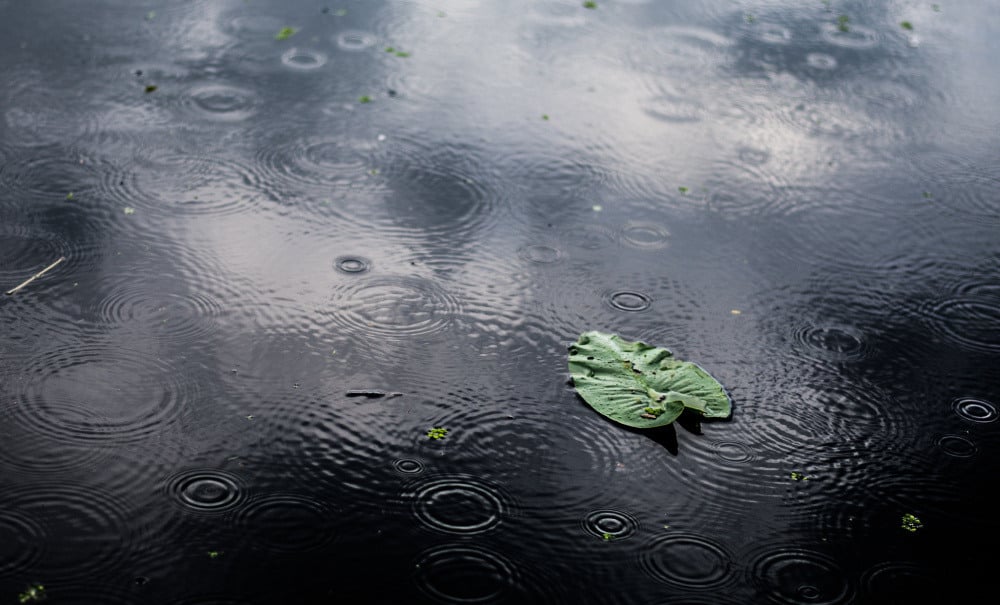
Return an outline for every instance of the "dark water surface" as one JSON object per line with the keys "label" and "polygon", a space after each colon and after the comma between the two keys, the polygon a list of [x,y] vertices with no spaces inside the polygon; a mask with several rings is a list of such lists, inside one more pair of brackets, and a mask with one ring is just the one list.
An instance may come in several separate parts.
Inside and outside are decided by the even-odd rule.
{"label": "dark water surface", "polygon": [[[51,603],[144,604],[375,603],[813,604],[954,602],[995,585],[1000,447],[1000,7],[995,3],[599,0],[594,10],[575,0],[456,2],[228,0],[60,2],[0,1],[0,290],[11,289],[62,256],[62,263],[0,304],[0,602],[11,603],[40,583]],[[730,421],[681,424],[656,438],[614,426],[581,402],[567,383],[566,345],[593,328],[664,346],[706,368],[730,390],[734,405]]]}

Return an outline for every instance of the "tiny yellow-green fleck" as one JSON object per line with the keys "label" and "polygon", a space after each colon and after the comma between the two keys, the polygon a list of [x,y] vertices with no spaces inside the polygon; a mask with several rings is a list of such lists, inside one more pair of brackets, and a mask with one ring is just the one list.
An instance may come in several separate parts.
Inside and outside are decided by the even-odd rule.
{"label": "tiny yellow-green fleck", "polygon": [[902,21],[900,24],[902,28],[911,31],[913,30],[913,26],[911,22],[907,21]]}
{"label": "tiny yellow-green fleck", "polygon": [[359,97],[358,102],[363,104],[365,103],[369,103],[373,100],[372,99],[369,95],[363,95]]}
{"label": "tiny yellow-green fleck", "polygon": [[19,603],[26,603],[34,601],[39,601],[45,598],[45,590],[44,586],[40,584],[28,587],[24,592],[19,593]]}
{"label": "tiny yellow-green fleck", "polygon": [[221,551],[208,551],[207,553],[210,559],[215,559],[219,557],[224,553]]}
{"label": "tiny yellow-green fleck", "polygon": [[396,51],[394,56],[401,58],[407,58],[411,56],[412,55],[408,52],[402,51]]}
{"label": "tiny yellow-green fleck", "polygon": [[74,198],[74,194],[73,192],[69,192],[66,197],[66,200],[73,200]]}
{"label": "tiny yellow-green fleck", "polygon": [[589,0],[584,2],[583,3],[583,7],[589,9],[596,9],[597,7],[597,3],[593,1]]}
{"label": "tiny yellow-green fleck", "polygon": [[733,315],[741,315],[741,310],[737,309],[733,309],[729,312]]}
{"label": "tiny yellow-green fleck", "polygon": [[903,529],[910,532],[915,532],[923,526],[923,523],[914,514],[907,513],[902,516],[901,523],[902,530]]}
{"label": "tiny yellow-green fleck", "polygon": [[146,20],[152,21],[151,20],[155,19],[156,15],[156,11],[149,11],[146,16]]}
{"label": "tiny yellow-green fleck", "polygon": [[792,480],[799,481],[809,481],[810,477],[801,473],[795,472],[791,472],[791,476]]}
{"label": "tiny yellow-green fleck", "polygon": [[280,41],[285,40],[293,35],[298,31],[294,28],[290,27],[284,27],[275,35],[275,39]]}
{"label": "tiny yellow-green fleck", "polygon": [[848,25],[849,21],[849,17],[846,15],[840,15],[838,18],[838,27],[839,31],[844,32],[849,32],[849,27]]}
{"label": "tiny yellow-green fleck", "polygon": [[427,435],[430,439],[439,440],[444,438],[448,432],[448,429],[441,427],[434,427],[427,431]]}
{"label": "tiny yellow-green fleck", "polygon": [[391,46],[385,48],[385,52],[390,53],[391,53],[395,52],[395,48]]}
{"label": "tiny yellow-green fleck", "polygon": [[123,212],[127,215],[131,215],[135,213],[135,209],[131,207],[125,207]]}
{"label": "tiny yellow-green fleck", "polygon": [[602,536],[605,541],[609,541],[613,539],[614,537],[613,535],[607,532],[604,532]]}
{"label": "tiny yellow-green fleck", "polygon": [[151,93],[157,90],[158,86],[156,85],[147,85],[144,90],[147,94]]}
{"label": "tiny yellow-green fleck", "polygon": [[678,189],[681,193],[687,193],[689,190],[689,188],[685,186],[679,186]]}
{"label": "tiny yellow-green fleck", "polygon": [[346,16],[348,12],[346,9],[339,9],[334,12],[334,15],[339,17]]}
{"label": "tiny yellow-green fleck", "polygon": [[542,114],[542,116],[541,116],[543,120],[548,121],[550,118],[548,114]]}

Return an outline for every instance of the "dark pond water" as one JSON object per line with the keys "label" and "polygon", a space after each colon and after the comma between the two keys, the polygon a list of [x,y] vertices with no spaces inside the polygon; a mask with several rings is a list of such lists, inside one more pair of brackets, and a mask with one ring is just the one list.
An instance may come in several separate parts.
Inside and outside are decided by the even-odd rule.
{"label": "dark pond water", "polygon": [[[575,0],[484,2],[97,1],[0,2],[0,288],[10,290],[61,257],[63,262],[0,303],[0,602],[32,601],[38,584],[51,603],[144,604],[379,603],[809,604],[954,602],[994,585],[1000,429],[1000,6],[981,2],[690,2],[599,0],[592,10]],[[693,423],[653,436],[614,426],[585,405],[567,382],[566,346],[585,330],[609,331],[669,348],[717,376],[733,397],[731,420]]]}

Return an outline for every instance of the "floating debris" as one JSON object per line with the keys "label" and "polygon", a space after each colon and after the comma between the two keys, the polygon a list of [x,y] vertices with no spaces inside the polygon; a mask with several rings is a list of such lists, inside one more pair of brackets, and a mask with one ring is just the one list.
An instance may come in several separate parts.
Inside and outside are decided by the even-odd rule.
{"label": "floating debris", "polygon": [[404,394],[400,392],[390,392],[372,389],[356,389],[354,390],[350,390],[346,392],[346,396],[351,397],[382,398],[382,397],[391,398],[402,396]]}
{"label": "floating debris", "polygon": [[902,515],[901,524],[902,529],[911,532],[915,532],[923,526],[921,520],[914,515],[909,513]]}
{"label": "floating debris", "polygon": [[597,3],[593,1],[589,0],[584,2],[583,3],[583,7],[589,9],[596,9],[597,7]]}
{"label": "floating debris", "polygon": [[135,208],[131,207],[125,207],[123,210],[125,215],[133,215],[135,212]]}
{"label": "floating debris", "polygon": [[74,192],[69,192],[66,196],[66,198],[65,199],[70,201],[74,200]]}
{"label": "floating debris", "polygon": [[839,31],[844,32],[849,32],[849,27],[848,25],[849,21],[849,17],[846,15],[840,15],[838,18],[838,27]]}
{"label": "floating debris", "polygon": [[208,556],[210,559],[214,559],[218,558],[224,554],[223,551],[216,551],[212,550],[214,551],[209,551],[207,552]]}
{"label": "floating debris", "polygon": [[684,186],[679,186],[677,190],[683,194],[686,194],[689,190],[689,188]]}
{"label": "floating debris", "polygon": [[430,429],[427,433],[427,437],[431,439],[438,440],[445,438],[446,434],[448,433],[448,429],[441,427],[435,427]]}
{"label": "floating debris", "polygon": [[147,85],[144,90],[146,94],[152,93],[158,89],[158,85]]}
{"label": "floating debris", "polygon": [[911,31],[914,29],[912,23],[908,21],[902,21],[900,24],[901,27],[906,30]]}
{"label": "floating debris", "polygon": [[363,95],[359,97],[358,102],[363,104],[366,103],[370,103],[373,99],[369,96],[367,95]]}
{"label": "floating debris", "polygon": [[542,114],[542,116],[541,116],[543,120],[548,121],[550,118],[548,114]]}
{"label": "floating debris", "polygon": [[797,481],[806,481],[810,480],[810,477],[804,474],[797,472],[791,472],[790,476],[792,480]]}
{"label": "floating debris", "polygon": [[13,295],[37,279],[41,277],[65,260],[65,257],[61,257],[19,285],[12,289],[6,291],[6,295]]}
{"label": "floating debris", "polygon": [[275,35],[275,39],[280,41],[285,40],[293,35],[298,31],[294,28],[290,27],[284,27]]}
{"label": "floating debris", "polygon": [[45,598],[45,590],[44,586],[40,584],[36,584],[27,588],[25,591],[19,594],[19,603],[26,603],[40,601]]}

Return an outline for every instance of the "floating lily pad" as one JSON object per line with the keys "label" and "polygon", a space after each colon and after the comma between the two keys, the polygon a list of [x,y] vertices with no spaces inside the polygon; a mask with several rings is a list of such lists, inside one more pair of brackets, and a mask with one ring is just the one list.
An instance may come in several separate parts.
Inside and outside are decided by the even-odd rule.
{"label": "floating lily pad", "polygon": [[591,331],[583,334],[569,349],[569,371],[577,392],[595,410],[614,421],[631,427],[644,429],[665,426],[677,419],[685,409],[693,410],[706,418],[728,418],[731,411],[731,402],[723,386],[697,364],[676,359],[668,349],[652,346],[642,342],[631,342],[612,334]]}

